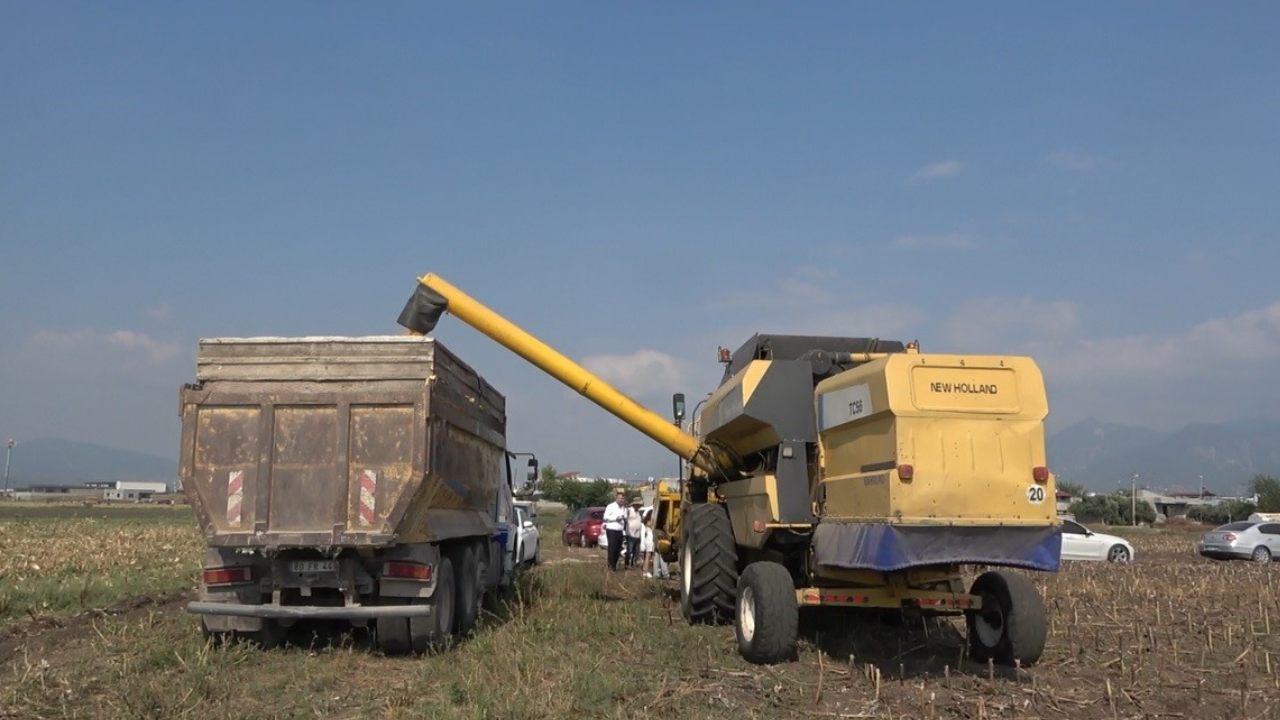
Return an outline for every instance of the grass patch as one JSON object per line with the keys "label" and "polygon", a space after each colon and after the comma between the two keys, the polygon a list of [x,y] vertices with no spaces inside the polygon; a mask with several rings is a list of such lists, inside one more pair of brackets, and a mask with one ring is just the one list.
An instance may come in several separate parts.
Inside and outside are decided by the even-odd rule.
{"label": "grass patch", "polygon": [[199,569],[202,544],[190,508],[150,508],[141,512],[136,508],[101,506],[85,507],[65,506],[0,507],[0,627],[34,616],[62,616],[92,609],[108,607],[120,601],[144,595],[172,593],[192,587]]}

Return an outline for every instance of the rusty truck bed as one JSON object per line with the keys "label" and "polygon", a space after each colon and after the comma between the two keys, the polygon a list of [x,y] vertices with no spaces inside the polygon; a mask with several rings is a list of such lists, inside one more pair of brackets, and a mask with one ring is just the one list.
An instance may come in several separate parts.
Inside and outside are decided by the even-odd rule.
{"label": "rusty truck bed", "polygon": [[210,546],[289,547],[383,546],[395,543],[435,541],[493,531],[492,508],[498,482],[504,481],[505,399],[482,377],[432,338],[382,335],[378,337],[228,338],[200,340],[196,383],[181,389],[182,425],[180,475]]}

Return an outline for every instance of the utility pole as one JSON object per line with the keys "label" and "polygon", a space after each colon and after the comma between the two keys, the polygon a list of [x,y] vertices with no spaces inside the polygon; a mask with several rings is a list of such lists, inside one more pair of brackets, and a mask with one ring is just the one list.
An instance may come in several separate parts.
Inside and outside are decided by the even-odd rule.
{"label": "utility pole", "polygon": [[1133,473],[1131,477],[1131,525],[1136,528],[1136,481],[1139,477],[1139,473]]}
{"label": "utility pole", "polygon": [[4,481],[4,486],[5,494],[8,495],[9,485],[9,473],[11,456],[12,450],[16,443],[13,439],[8,439],[7,444],[6,459]]}

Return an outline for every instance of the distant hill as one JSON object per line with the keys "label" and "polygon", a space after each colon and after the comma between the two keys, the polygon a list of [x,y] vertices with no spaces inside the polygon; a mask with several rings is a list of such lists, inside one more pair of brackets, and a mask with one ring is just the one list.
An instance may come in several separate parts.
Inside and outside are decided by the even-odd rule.
{"label": "distant hill", "polygon": [[1280,478],[1280,419],[1259,418],[1225,423],[1193,423],[1175,432],[1163,432],[1088,419],[1054,434],[1046,440],[1050,467],[1064,481],[1083,484],[1092,490],[1106,492],[1128,486],[1132,473],[1139,473],[1138,485],[1159,489],[1197,490],[1203,475],[1205,488],[1219,494],[1235,494],[1258,473]]}
{"label": "distant hill", "polygon": [[19,443],[13,450],[10,471],[10,488],[34,485],[77,485],[93,481],[133,480],[144,481],[161,481],[177,484],[177,462],[165,458],[88,443],[51,438]]}

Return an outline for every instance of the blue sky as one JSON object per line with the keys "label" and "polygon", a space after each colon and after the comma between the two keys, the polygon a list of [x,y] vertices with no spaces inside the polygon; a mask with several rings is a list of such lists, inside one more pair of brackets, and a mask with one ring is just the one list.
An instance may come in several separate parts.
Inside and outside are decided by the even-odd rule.
{"label": "blue sky", "polygon": [[[925,351],[1032,354],[1043,366],[1050,392],[1050,432],[1087,417],[1171,430],[1191,422],[1280,414],[1280,43],[1280,5],[1273,3],[565,3],[0,3],[0,435],[22,440],[56,436],[176,458],[178,386],[193,379],[198,337],[398,334],[397,315],[420,273],[436,272],[664,415],[675,390],[700,399],[719,381],[716,346],[736,348],[755,331],[919,339]],[[435,333],[508,395],[511,444],[565,470],[635,478],[676,472],[671,454],[451,317]]]}

